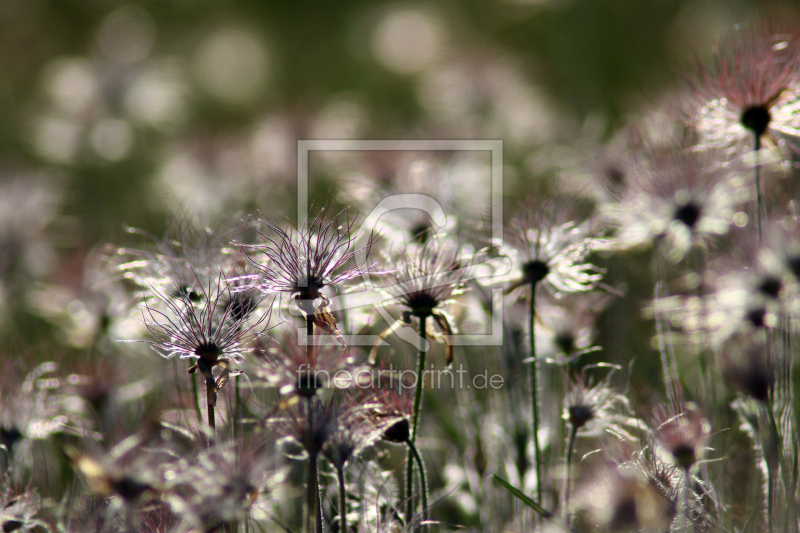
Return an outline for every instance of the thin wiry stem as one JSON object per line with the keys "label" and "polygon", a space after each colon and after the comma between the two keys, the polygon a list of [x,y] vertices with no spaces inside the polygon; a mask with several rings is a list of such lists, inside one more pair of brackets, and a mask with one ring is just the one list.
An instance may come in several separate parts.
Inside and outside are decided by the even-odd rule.
{"label": "thin wiry stem", "polygon": [[685,532],[689,533],[688,532],[690,522],[689,493],[690,489],[689,487],[691,478],[690,473],[690,469],[686,467],[683,488],[683,516],[682,520],[683,526],[681,529]]}
{"label": "thin wiry stem", "polygon": [[309,314],[306,317],[306,339],[307,347],[306,347],[309,360],[313,358],[314,331],[313,315]]}
{"label": "thin wiry stem", "polygon": [[215,443],[216,426],[215,417],[216,383],[210,371],[205,375],[206,391],[208,428],[209,432],[208,439],[208,446],[213,447]]}
{"label": "thin wiry stem", "polygon": [[756,209],[755,213],[757,233],[757,244],[760,248],[763,240],[763,223],[766,217],[765,206],[763,196],[763,186],[760,174],[760,163],[759,158],[760,144],[760,134],[756,133],[754,134],[755,142],[754,152],[755,160],[754,170],[755,178],[756,200]]}
{"label": "thin wiry stem", "polygon": [[317,462],[317,454],[311,454],[309,458],[308,480],[307,493],[307,518],[306,529],[308,533],[314,532],[318,533],[322,533],[321,524],[321,518],[317,509],[317,504],[318,500],[316,492],[318,487]]}
{"label": "thin wiry stem", "polygon": [[232,425],[234,433],[234,440],[236,440],[236,436],[238,433],[241,437],[242,429],[241,421],[240,402],[240,377],[236,376],[234,379],[234,385],[235,389],[234,398],[234,421]]}
{"label": "thin wiry stem", "polygon": [[195,373],[192,373],[192,385],[193,393],[195,408],[198,420],[198,424],[202,427],[203,420],[200,403],[199,394],[197,383],[197,377]]}
{"label": "thin wiry stem", "polygon": [[413,515],[414,508],[413,487],[413,465],[411,448],[413,447],[418,431],[418,426],[422,396],[424,376],[424,369],[426,354],[426,323],[427,315],[420,317],[420,345],[418,363],[416,388],[414,405],[412,429],[409,441],[410,445],[407,460],[406,487],[407,509],[407,520]]}
{"label": "thin wiry stem", "polygon": [[532,409],[532,433],[534,449],[535,463],[537,501],[542,502],[542,467],[541,452],[538,434],[539,426],[538,397],[538,387],[537,370],[538,362],[536,358],[535,327],[535,297],[536,283],[532,282],[530,291],[529,326],[529,334],[531,362],[530,381]]}
{"label": "thin wiry stem", "polygon": [[[422,519],[424,522],[427,518],[428,502],[428,489],[426,473],[421,455],[413,442],[409,440],[407,443],[410,453],[417,463],[420,478],[421,490],[422,512]],[[426,529],[423,521],[422,529],[423,533]]]}
{"label": "thin wiry stem", "polygon": [[666,392],[671,405],[677,409],[680,403],[680,393],[678,386],[677,370],[674,363],[670,344],[667,338],[667,333],[661,303],[664,297],[664,292],[663,281],[656,281],[655,292],[656,327],[663,372],[664,376]]}
{"label": "thin wiry stem", "polygon": [[[314,451],[309,451],[309,464],[307,490],[307,502],[306,531],[310,533],[314,531],[321,533],[323,532],[319,490],[318,467],[318,454]],[[314,413],[313,398],[307,398],[306,404],[307,408],[308,433],[313,435],[314,427]]]}
{"label": "thin wiry stem", "polygon": [[339,491],[339,513],[340,521],[339,530],[343,533],[347,533],[348,529],[347,524],[347,508],[346,501],[345,478],[344,469],[341,467],[337,467],[337,472]]}
{"label": "thin wiry stem", "polygon": [[568,443],[566,453],[566,464],[567,468],[565,490],[565,504],[564,504],[566,520],[567,525],[571,523],[570,499],[572,476],[573,478],[572,462],[572,458],[577,431],[574,425],[570,424]]}
{"label": "thin wiry stem", "polygon": [[[774,464],[775,460],[767,460],[767,471],[768,475],[767,498],[768,531],[771,533],[776,530],[777,514],[777,485],[779,481]],[[783,473],[787,473],[787,468],[784,462],[782,440],[773,412],[772,401],[766,401],[763,406],[767,413],[769,424],[769,446],[774,448],[774,450],[764,450],[765,454],[774,452],[777,456],[779,467]]]}

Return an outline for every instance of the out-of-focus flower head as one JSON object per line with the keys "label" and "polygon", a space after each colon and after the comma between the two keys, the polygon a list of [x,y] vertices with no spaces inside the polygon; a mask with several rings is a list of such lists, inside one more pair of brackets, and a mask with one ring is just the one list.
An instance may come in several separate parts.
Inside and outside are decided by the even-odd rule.
{"label": "out-of-focus flower head", "polygon": [[672,456],[676,465],[685,471],[691,469],[701,458],[711,431],[711,424],[695,404],[687,403],[676,409],[671,409],[664,407],[657,408],[654,414],[654,431],[658,444]]}
{"label": "out-of-focus flower head", "polygon": [[559,300],[544,298],[536,302],[536,314],[537,320],[535,324],[537,353],[548,361],[558,364],[574,364],[579,357],[589,352],[601,349],[592,345],[595,325],[598,316],[609,303],[611,295],[607,293],[595,292],[569,293]]}
{"label": "out-of-focus flower head", "polygon": [[783,148],[788,146],[795,151],[799,150],[800,124],[800,31],[784,22],[775,21],[734,28],[715,45],[713,61],[707,64],[698,61],[696,76],[690,80],[690,85],[697,97],[699,108],[695,111],[693,121],[701,137],[701,146],[731,149],[728,154],[766,147],[783,157]]}
{"label": "out-of-focus flower head", "polygon": [[93,249],[87,253],[65,258],[60,267],[58,279],[53,283],[33,283],[26,299],[33,311],[59,328],[59,334],[68,345],[78,348],[96,348],[109,337],[113,339],[131,335],[141,329],[141,322],[129,316],[132,304],[129,293],[113,268],[109,266],[107,254]]}
{"label": "out-of-focus flower head", "polygon": [[231,233],[223,228],[214,229],[201,226],[187,216],[175,215],[172,219],[164,237],[160,239],[134,228],[128,228],[128,232],[142,235],[153,243],[141,249],[133,248],[122,248],[117,251],[122,262],[118,267],[126,279],[130,279],[141,289],[146,292],[157,292],[177,298],[187,297],[194,302],[201,302],[203,288],[223,270],[229,269],[232,263],[231,250],[226,247],[226,237]]}
{"label": "out-of-focus flower head", "polygon": [[601,215],[608,225],[615,229],[616,248],[636,248],[663,241],[665,256],[673,262],[678,262],[695,246],[706,247],[712,238],[727,233],[736,213],[736,207],[748,199],[747,189],[740,173],[736,167],[713,158],[713,153],[677,148],[667,154],[658,155],[647,161],[642,160],[627,191],[616,201],[601,206]]}
{"label": "out-of-focus flower head", "polygon": [[166,490],[164,498],[176,514],[201,531],[215,531],[226,524],[244,520],[255,505],[260,505],[261,494],[269,494],[270,498],[279,499],[281,486],[285,481],[285,471],[274,467],[270,460],[269,448],[265,442],[248,442],[243,445],[219,444],[210,448],[195,449],[192,453],[180,454],[178,459],[165,466]]}
{"label": "out-of-focus flower head", "polygon": [[7,469],[3,477],[2,487],[0,489],[0,531],[7,532],[18,531],[22,532],[37,531],[42,529],[47,530],[47,524],[37,517],[41,505],[39,497],[31,487],[24,488],[15,486],[11,479],[12,469]]}
{"label": "out-of-focus flower head", "polygon": [[383,242],[423,241],[434,234],[448,232],[456,227],[456,212],[461,212],[456,200],[459,191],[450,163],[434,156],[423,156],[411,151],[408,157],[393,162],[392,168],[383,171],[391,173],[391,179],[383,186],[379,181],[382,176],[366,175],[360,169],[344,179],[342,195],[347,202],[357,202],[362,206],[374,206],[370,218],[378,213]]}
{"label": "out-of-focus flower head", "polygon": [[636,422],[632,416],[630,406],[626,396],[618,392],[611,386],[610,381],[615,370],[620,368],[609,364],[600,365],[611,369],[603,379],[594,384],[588,374],[588,370],[598,367],[597,365],[587,366],[582,369],[581,373],[569,379],[562,418],[572,426],[579,436],[598,437],[608,433],[631,441],[635,440],[629,431],[637,427]]}
{"label": "out-of-focus flower head", "polygon": [[62,191],[58,182],[50,177],[31,174],[12,177],[4,176],[0,181],[0,280],[9,281],[19,277],[23,279],[38,278],[47,272],[52,265],[55,254],[47,234],[47,229],[56,217],[62,202]]}
{"label": "out-of-focus flower head", "polygon": [[355,396],[344,396],[335,407],[335,416],[339,423],[338,427],[323,446],[323,454],[337,470],[342,470],[346,463],[350,462],[368,446],[381,436],[376,430],[364,411],[355,401]]}
{"label": "out-of-focus flower head", "polygon": [[590,472],[579,485],[575,497],[575,508],[586,510],[588,523],[604,531],[615,532],[629,531],[662,532],[668,530],[676,514],[676,501],[665,498],[661,491],[648,482],[641,473],[624,465],[620,465],[607,461]]}
{"label": "out-of-focus flower head", "polygon": [[53,362],[42,363],[25,375],[20,375],[16,370],[10,358],[5,358],[0,386],[0,445],[7,450],[7,457],[14,458],[21,456],[22,449],[26,449],[32,440],[47,439],[57,433],[66,433],[83,436],[91,425],[80,409],[72,408],[82,403],[65,392],[66,381],[55,375],[59,366]]}
{"label": "out-of-focus flower head", "polygon": [[145,495],[156,495],[161,487],[159,465],[169,457],[164,454],[160,454],[149,448],[143,435],[134,434],[121,441],[106,453],[83,453],[71,446],[66,447],[65,451],[72,461],[75,468],[85,479],[92,493],[102,498],[116,497],[125,505],[136,505]]}
{"label": "out-of-focus flower head", "polygon": [[404,443],[409,439],[411,422],[413,415],[414,390],[415,386],[408,375],[403,372],[399,373],[379,367],[374,370],[373,375],[377,375],[378,379],[373,381],[370,388],[363,390],[362,408],[369,418],[383,440],[393,443]]}
{"label": "out-of-focus flower head", "polygon": [[511,267],[508,273],[494,278],[495,283],[509,284],[506,290],[507,294],[526,286],[544,284],[554,296],[559,297],[567,293],[588,291],[596,287],[602,278],[603,270],[588,262],[588,257],[594,250],[607,247],[609,241],[589,236],[588,224],[578,224],[571,221],[563,222],[559,220],[564,211],[560,198],[552,198],[545,201],[530,197],[522,208],[520,213],[509,222],[503,233],[506,242],[493,242],[501,254],[511,261]]}
{"label": "out-of-focus flower head", "polygon": [[306,398],[313,398],[320,389],[336,387],[346,388],[352,385],[358,370],[354,365],[356,355],[352,350],[335,345],[301,345],[295,332],[284,334],[279,345],[275,343],[268,346],[259,345],[253,353],[260,364],[257,370],[257,375],[265,380],[269,386],[278,388],[281,394]]}
{"label": "out-of-focus flower head", "polygon": [[770,362],[764,345],[745,336],[737,336],[726,343],[723,354],[723,374],[738,390],[760,402],[767,402],[769,398],[769,393],[776,380],[776,373]]}
{"label": "out-of-focus flower head", "polygon": [[673,518],[677,516],[678,504],[682,486],[685,481],[685,477],[676,464],[670,462],[661,454],[657,453],[658,446],[649,438],[643,448],[633,454],[633,458],[628,466],[632,466],[644,479],[648,486],[655,490],[664,503],[667,516]]}
{"label": "out-of-focus flower head", "polygon": [[728,240],[732,244],[726,253],[713,257],[708,263],[702,277],[695,275],[690,292],[695,293],[699,287],[701,295],[675,295],[660,299],[658,304],[674,325],[683,329],[691,338],[691,342],[719,346],[738,333],[745,335],[778,327],[782,318],[796,315],[797,303],[800,299],[800,284],[792,266],[796,252],[795,236],[781,225],[772,223],[769,228],[765,245],[759,248],[749,234],[736,233]]}
{"label": "out-of-focus flower head", "polygon": [[[778,324],[779,311],[775,301],[769,301],[759,294],[753,292],[752,277],[748,276],[748,272],[727,269],[718,271],[712,268],[703,278],[702,296],[694,295],[674,295],[658,299],[653,305],[645,310],[646,316],[653,316],[657,305],[673,325],[682,329],[686,335],[688,343],[697,346],[709,345],[719,347],[735,334],[750,334],[772,328]],[[694,290],[698,287],[692,283]]]}
{"label": "out-of-focus flower head", "polygon": [[289,408],[282,411],[281,417],[267,421],[267,424],[274,424],[279,434],[292,440],[299,445],[308,456],[312,457],[319,456],[326,444],[339,427],[338,412],[335,405],[335,400],[331,399],[327,401],[311,401],[298,403]]}

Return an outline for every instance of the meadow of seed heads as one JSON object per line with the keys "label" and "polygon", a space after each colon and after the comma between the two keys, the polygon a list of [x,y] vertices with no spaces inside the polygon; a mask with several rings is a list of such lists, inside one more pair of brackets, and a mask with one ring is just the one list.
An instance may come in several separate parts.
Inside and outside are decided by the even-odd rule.
{"label": "meadow of seed heads", "polygon": [[[202,3],[9,2],[0,7],[0,59],[8,78],[0,93],[8,113],[0,118],[0,304],[0,528],[1,532],[169,533],[493,531],[800,533],[800,366],[794,353],[800,336],[800,16],[790,5],[752,8],[748,2],[666,2],[659,7],[590,0],[446,4],[313,3],[314,14],[254,1],[214,7]],[[416,143],[313,150],[300,162],[297,140],[405,139]],[[442,139],[502,141],[502,153],[465,148],[440,149]]]}

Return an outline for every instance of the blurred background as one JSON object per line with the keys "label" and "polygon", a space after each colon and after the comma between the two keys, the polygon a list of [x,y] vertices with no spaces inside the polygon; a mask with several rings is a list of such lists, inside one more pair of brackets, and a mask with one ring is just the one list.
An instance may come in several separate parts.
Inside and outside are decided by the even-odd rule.
{"label": "blurred background", "polygon": [[[660,101],[682,84],[681,71],[696,53],[707,57],[716,34],[736,23],[771,11],[773,7],[747,1],[527,0],[398,2],[350,1],[301,3],[253,1],[169,0],[130,2],[111,0],[1,0],[0,15],[0,330],[5,341],[42,342],[54,336],[51,324],[61,305],[73,304],[70,320],[80,315],[82,305],[55,289],[88,287],[83,268],[99,245],[125,243],[127,225],[161,236],[171,213],[181,209],[208,220],[261,210],[266,216],[295,218],[297,139],[503,139],[507,193],[522,190],[551,170],[553,161],[542,162],[542,154],[570,154],[553,148],[600,142],[610,137],[625,117]],[[355,173],[379,180],[398,171],[391,157],[361,156],[311,165],[311,183],[317,197],[335,194],[345,175]],[[51,309],[41,312],[42,289]]]}

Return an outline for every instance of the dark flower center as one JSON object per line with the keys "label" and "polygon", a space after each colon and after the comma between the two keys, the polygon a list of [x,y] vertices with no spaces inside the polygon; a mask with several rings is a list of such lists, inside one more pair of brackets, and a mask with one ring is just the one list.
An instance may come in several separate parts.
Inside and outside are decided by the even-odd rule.
{"label": "dark flower center", "polygon": [[625,180],[625,175],[622,170],[616,167],[611,167],[606,170],[605,175],[607,179],[612,185],[616,185],[618,186],[623,184]]}
{"label": "dark flower center", "polygon": [[408,419],[402,418],[394,423],[385,430],[381,436],[384,440],[395,443],[403,443],[407,442],[410,436],[410,428]]}
{"label": "dark flower center", "polygon": [[800,255],[793,255],[795,256],[790,256],[786,258],[786,263],[789,269],[796,277],[800,278]]}
{"label": "dark flower center", "polygon": [[319,389],[321,389],[324,385],[324,375],[314,371],[300,371],[297,376],[297,380],[295,387],[298,394],[304,397],[309,398],[313,397]]}
{"label": "dark flower center", "polygon": [[569,423],[576,429],[581,427],[591,420],[594,416],[593,409],[589,406],[583,405],[569,406]]}
{"label": "dark flower center", "polygon": [[422,244],[426,243],[430,239],[431,235],[431,225],[425,222],[422,222],[411,228],[410,232],[413,239],[418,242]]}
{"label": "dark flower center", "polygon": [[765,402],[768,398],[769,390],[772,380],[766,371],[762,369],[754,369],[747,374],[747,379],[744,385],[745,392],[758,401]]}
{"label": "dark flower center", "polygon": [[212,364],[216,363],[219,356],[222,355],[223,351],[214,341],[200,342],[195,350],[195,354]]}
{"label": "dark flower center", "polygon": [[184,298],[188,299],[191,303],[197,303],[201,302],[203,298],[202,294],[201,294],[194,290],[191,286],[186,285],[179,288],[176,295],[179,298]]}
{"label": "dark flower center", "polygon": [[766,311],[763,307],[750,310],[747,314],[747,318],[755,327],[760,328],[765,326]]}
{"label": "dark flower center", "polygon": [[114,488],[119,496],[126,500],[133,500],[142,495],[145,491],[150,490],[148,486],[130,478],[131,477],[124,477],[114,484]]}
{"label": "dark flower center", "polygon": [[637,507],[636,500],[631,496],[627,496],[616,504],[613,513],[611,520],[608,526],[611,530],[625,530],[631,528],[637,524]]}
{"label": "dark flower center", "polygon": [[758,290],[763,294],[772,298],[777,298],[782,288],[782,284],[781,280],[776,277],[772,276],[766,276],[761,282],[758,286]]}
{"label": "dark flower center", "polygon": [[310,280],[304,276],[296,280],[294,295],[295,299],[302,300],[312,301],[320,297],[320,290],[325,286],[324,282],[321,278],[312,275]]}
{"label": "dark flower center", "polygon": [[25,524],[19,520],[13,519],[8,519],[2,524],[2,529],[3,533],[10,533],[18,530],[22,528]]}
{"label": "dark flower center", "polygon": [[550,268],[545,262],[538,260],[533,260],[524,264],[522,268],[525,278],[530,283],[537,283],[545,278],[550,272]]}
{"label": "dark flower center", "polygon": [[750,107],[743,112],[741,118],[741,123],[743,127],[753,132],[756,137],[759,138],[764,135],[771,120],[771,115],[766,106],[762,105]]}
{"label": "dark flower center", "polygon": [[406,295],[402,300],[405,306],[408,307],[413,315],[424,318],[432,314],[433,310],[441,303],[437,297],[426,290]]}
{"label": "dark flower center", "polygon": [[699,220],[701,212],[700,208],[692,202],[689,202],[677,208],[674,214],[674,219],[684,223],[691,230]]}
{"label": "dark flower center", "polygon": [[564,331],[556,334],[554,340],[557,346],[566,354],[570,354],[574,351],[575,345],[575,338],[570,331]]}
{"label": "dark flower center", "polygon": [[13,451],[13,448],[16,443],[23,438],[23,435],[18,428],[14,427],[8,428],[0,427],[0,443],[7,448],[9,452]]}
{"label": "dark flower center", "polygon": [[690,468],[695,462],[695,452],[693,447],[686,443],[682,443],[677,445],[672,449],[672,453],[678,465],[683,468],[686,469]]}

